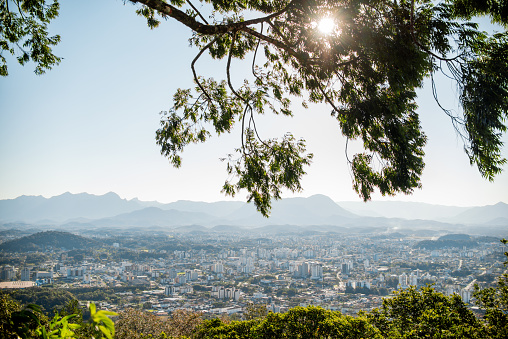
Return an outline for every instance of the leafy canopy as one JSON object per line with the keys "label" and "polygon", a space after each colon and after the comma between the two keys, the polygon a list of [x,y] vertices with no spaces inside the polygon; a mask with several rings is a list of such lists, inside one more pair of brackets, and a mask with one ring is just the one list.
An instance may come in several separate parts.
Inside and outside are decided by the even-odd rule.
{"label": "leafy canopy", "polygon": [[[377,188],[383,195],[408,194],[421,187],[420,179],[424,166],[424,148],[427,138],[421,129],[416,102],[416,90],[437,72],[442,72],[457,81],[461,110],[457,113],[443,108],[463,140],[466,153],[485,178],[492,181],[506,162],[501,153],[501,138],[506,129],[508,106],[508,37],[506,31],[491,35],[481,31],[471,19],[478,15],[486,15],[504,27],[508,25],[508,2],[500,0],[448,0],[437,3],[427,0],[168,0],[130,0],[139,4],[137,14],[146,17],[149,28],[156,28],[162,19],[176,21],[194,30],[189,42],[199,50],[191,64],[196,88],[178,90],[174,95],[172,109],[162,113],[160,129],[156,133],[156,140],[163,154],[178,168],[181,164],[181,153],[188,144],[205,142],[213,134],[229,133],[237,123],[242,131],[241,146],[226,157],[228,177],[222,191],[231,197],[244,188],[249,192],[248,197],[266,217],[269,213],[272,198],[279,199],[283,189],[301,191],[300,181],[312,159],[312,154],[307,153],[304,141],[288,133],[281,139],[262,140],[257,132],[256,117],[267,112],[291,116],[291,98],[302,97],[304,107],[309,103],[327,103],[343,134],[348,139],[362,139],[365,151],[349,158],[353,176],[353,188],[366,201]],[[49,48],[58,42],[58,36],[48,37],[46,24],[58,14],[58,1],[34,0],[0,1],[0,49],[13,54],[20,50],[18,61],[22,64],[32,59],[36,64],[36,73],[42,73],[60,61]],[[199,75],[195,66],[204,53],[227,61],[225,79],[217,80]],[[249,58],[252,77],[236,88],[231,81],[230,70],[233,59]],[[327,33],[321,32],[319,22],[323,17],[334,24]],[[2,58],[2,76],[7,74],[6,60]],[[432,80],[436,100],[438,90]]]}

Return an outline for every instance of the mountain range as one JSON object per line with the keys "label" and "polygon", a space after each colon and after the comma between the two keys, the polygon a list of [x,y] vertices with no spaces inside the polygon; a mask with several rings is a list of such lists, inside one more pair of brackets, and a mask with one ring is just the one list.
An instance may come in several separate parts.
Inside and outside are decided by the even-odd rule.
{"label": "mountain range", "polygon": [[156,202],[146,202],[136,199],[128,200],[120,198],[117,194],[111,192],[103,195],[94,195],[86,193],[75,194],[67,193],[50,198],[39,196],[22,196],[15,199],[0,200],[0,223],[6,224],[19,223],[60,228],[110,228],[151,227],[179,229],[183,226],[197,225],[209,228],[216,227],[269,228],[275,226],[277,230],[291,229],[320,230],[324,232],[346,228],[371,228],[393,230],[406,229],[435,230],[445,230],[478,233],[474,230],[481,229],[481,233],[503,235],[508,229],[508,205],[502,202],[494,205],[470,208],[405,202],[371,202],[367,203],[345,202],[337,203],[325,195],[316,195],[306,198],[291,198],[274,201],[270,218],[263,218],[252,203],[223,201],[210,203],[205,202],[179,201],[167,204]]}

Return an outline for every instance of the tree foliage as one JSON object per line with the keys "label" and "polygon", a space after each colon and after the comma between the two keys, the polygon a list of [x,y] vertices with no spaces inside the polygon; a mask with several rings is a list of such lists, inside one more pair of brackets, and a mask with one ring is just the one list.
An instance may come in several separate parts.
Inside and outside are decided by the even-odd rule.
{"label": "tree foliage", "polygon": [[35,69],[35,74],[43,74],[47,70],[60,63],[61,58],[53,54],[52,47],[60,42],[60,35],[49,36],[47,25],[51,22],[50,21],[57,17],[59,12],[59,4],[58,0],[49,1],[41,0],[0,0],[0,75],[4,76],[8,75],[7,64],[6,59],[3,55],[4,52],[17,56],[17,60],[22,66],[31,60],[36,64]]}
{"label": "tree foliage", "polygon": [[339,312],[327,311],[322,308],[309,306],[310,307],[296,307],[291,309],[286,313],[281,314],[277,313],[269,313],[266,317],[243,321],[234,321],[229,323],[225,323],[218,319],[209,320],[204,322],[202,328],[196,333],[196,338],[222,338],[226,339],[233,338],[319,338],[382,338],[378,330],[369,323],[365,317],[352,317],[343,315]]}
{"label": "tree foliage", "polygon": [[32,304],[36,304],[40,306],[42,310],[46,312],[57,311],[65,307],[70,302],[76,298],[72,293],[65,289],[41,288],[33,287],[24,289],[6,290],[0,292],[0,295],[7,294],[15,300],[24,305]]}
{"label": "tree foliage", "polygon": [[[508,338],[508,274],[504,273],[498,278],[496,286],[480,290],[478,286],[475,286],[475,291],[474,295],[477,301],[478,306],[479,306],[486,311],[485,318],[487,325],[487,330],[491,338]],[[508,244],[507,240],[503,238],[502,243],[506,245]],[[508,259],[508,251],[504,253]],[[506,261],[504,266],[508,265],[508,261]]]}
{"label": "tree foliage", "polygon": [[[81,310],[77,308],[76,303],[70,303],[68,308],[61,314],[56,312],[52,318],[48,318],[42,311],[38,305],[30,304],[22,307],[7,295],[0,295],[0,339],[32,339],[30,338],[51,339],[84,338],[102,338],[113,339],[115,332],[115,327],[113,321],[108,317],[118,315],[113,312],[101,310],[97,311],[94,303],[90,304],[90,321],[87,323],[83,323]],[[70,315],[67,311],[71,310]]]}
{"label": "tree foliage", "polygon": [[[234,196],[239,190],[247,190],[248,197],[265,217],[269,214],[272,198],[280,199],[282,190],[298,191],[302,189],[300,182],[313,156],[307,152],[305,142],[289,133],[279,139],[264,140],[259,135],[255,117],[261,114],[292,115],[291,98],[301,98],[305,107],[310,103],[326,103],[346,139],[361,139],[365,150],[349,159],[353,177],[353,188],[366,201],[377,188],[383,195],[408,194],[421,187],[420,177],[424,168],[424,148],[427,138],[421,129],[416,100],[416,90],[422,86],[425,78],[431,78],[435,98],[438,93],[433,76],[440,71],[457,81],[461,109],[457,112],[443,108],[463,140],[466,153],[485,178],[492,181],[507,161],[501,154],[501,136],[505,132],[508,107],[508,36],[506,31],[490,35],[479,30],[477,24],[470,21],[477,15],[487,15],[496,23],[508,25],[506,1],[448,0],[437,3],[429,0],[198,0],[130,0],[138,6],[136,12],[146,18],[149,28],[158,27],[161,19],[174,20],[194,30],[189,42],[200,50],[191,63],[195,84],[194,88],[176,90],[171,110],[162,113],[160,129],[156,133],[156,141],[162,152],[176,168],[181,165],[181,152],[190,144],[206,142],[211,135],[229,133],[237,123],[242,131],[241,146],[226,157],[228,177],[223,186],[223,193]],[[1,0],[1,47],[12,54],[23,39],[30,53],[22,51],[18,62],[35,61],[37,74],[59,62],[50,49],[59,39],[47,37],[46,23],[58,14],[58,3],[45,0],[15,0],[16,10],[8,7],[11,1]],[[198,62],[205,52],[215,59],[224,59],[226,63],[224,79],[218,80],[201,75],[197,71]],[[250,57],[252,75],[239,86],[233,83],[230,75],[232,62]],[[334,20],[335,26],[327,33],[319,32],[319,21],[325,17]],[[4,64],[2,74],[7,74],[5,59]]]}
{"label": "tree foliage", "polygon": [[396,292],[394,298],[384,298],[382,308],[373,310],[368,316],[370,322],[380,330],[384,337],[395,338],[486,338],[483,324],[463,302],[460,296],[456,294],[449,297],[437,292],[432,287],[423,287],[419,290],[411,286],[409,289]]}
{"label": "tree foliage", "polygon": [[119,313],[119,317],[115,324],[116,330],[116,339],[136,338],[181,337],[190,336],[202,322],[201,314],[196,312],[190,312],[182,310],[177,310],[168,318],[164,319],[153,314],[133,309],[128,309]]}
{"label": "tree foliage", "polygon": [[38,324],[33,318],[34,313],[39,309],[34,310],[33,306],[30,305],[22,310],[20,305],[13,300],[7,294],[0,294],[0,338],[3,339],[11,338],[26,337],[31,333],[32,335]]}

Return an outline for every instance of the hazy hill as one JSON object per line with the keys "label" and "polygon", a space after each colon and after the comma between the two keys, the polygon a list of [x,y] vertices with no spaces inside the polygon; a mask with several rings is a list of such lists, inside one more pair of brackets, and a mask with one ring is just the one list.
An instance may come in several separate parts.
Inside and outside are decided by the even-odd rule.
{"label": "hazy hill", "polygon": [[446,234],[448,235],[444,235],[438,238],[438,240],[450,240],[463,241],[467,241],[471,240],[471,236],[466,234]]}
{"label": "hazy hill", "polygon": [[450,248],[473,248],[478,246],[479,244],[477,240],[465,234],[450,234],[441,237],[436,240],[424,240],[419,242],[414,245],[414,248],[424,248],[428,250],[432,250]]}
{"label": "hazy hill", "polygon": [[167,210],[172,209],[185,212],[194,212],[205,213],[212,216],[217,217],[225,217],[230,214],[239,209],[246,203],[238,201],[222,201],[209,203],[205,202],[197,202],[185,200],[180,200],[178,201],[160,206],[160,208]]}
{"label": "hazy hill", "polygon": [[207,214],[199,212],[185,212],[174,210],[165,210],[155,207],[148,207],[143,209],[134,211],[129,213],[122,214],[112,217],[93,221],[92,223],[97,226],[121,227],[134,226],[150,227],[151,226],[163,226],[170,227],[186,225],[201,224],[208,224],[216,218]]}
{"label": "hazy hill", "polygon": [[436,240],[424,240],[419,242],[414,245],[414,248],[425,248],[428,250],[438,249],[453,248],[451,247],[460,248],[472,248],[476,247],[481,246],[481,243],[499,243],[499,237],[473,237],[466,234],[449,234],[440,237]]}
{"label": "hazy hill", "polygon": [[191,225],[187,226],[183,226],[177,227],[171,230],[177,233],[207,233],[211,230],[210,229],[203,226],[197,225]]}
{"label": "hazy hill", "polygon": [[468,208],[432,205],[418,203],[396,202],[342,203],[341,204],[362,214],[376,214],[384,217],[359,216],[345,209],[324,195],[315,195],[308,198],[288,198],[273,202],[270,219],[261,216],[252,203],[225,201],[212,203],[185,201],[179,201],[168,204],[121,199],[116,193],[110,193],[100,196],[85,193],[79,194],[66,193],[52,198],[22,196],[16,199],[0,200],[0,225],[3,229],[14,228],[8,225],[10,219],[26,223],[25,228],[35,225],[41,229],[53,228],[88,230],[104,229],[135,228],[142,232],[158,229],[162,230],[181,226],[198,225],[207,227],[222,226],[234,226],[246,228],[258,228],[273,225],[285,225],[291,227],[301,226],[305,227],[305,231],[318,229],[322,232],[344,232],[344,228],[357,231],[375,229],[379,231],[416,230],[445,230],[455,233],[483,234],[497,236],[506,236],[508,216],[508,205],[501,203],[491,206]]}
{"label": "hazy hill", "polygon": [[0,200],[0,219],[4,222],[15,221],[47,223],[56,222],[62,222],[69,219],[82,218],[95,219],[108,217],[147,207],[137,199],[131,200],[121,199],[117,194],[112,192],[102,195],[94,195],[86,193],[72,194],[67,192],[61,195],[49,198],[45,198],[41,196],[22,196],[15,199]]}
{"label": "hazy hill", "polygon": [[239,225],[244,225],[254,227],[272,225],[287,225],[285,224],[298,225],[330,224],[332,220],[336,222],[340,220],[355,218],[355,215],[339,206],[328,197],[323,195],[316,195],[306,198],[288,198],[272,202],[272,208],[270,218],[265,218],[258,212],[253,204],[245,204],[239,209],[227,216],[227,219]]}
{"label": "hazy hill", "polygon": [[243,232],[247,231],[247,230],[241,227],[229,225],[218,225],[211,228],[211,230],[215,232],[225,232],[234,233]]}
{"label": "hazy hill", "polygon": [[482,224],[487,225],[492,225],[505,226],[507,230],[508,228],[508,218],[507,218],[500,217],[493,219]]}
{"label": "hazy hill", "polygon": [[490,205],[479,207],[474,207],[467,210],[448,220],[450,221],[467,224],[483,224],[501,218],[508,219],[508,204],[502,203],[504,202],[500,202],[494,205]]}
{"label": "hazy hill", "polygon": [[428,220],[443,221],[445,219],[454,217],[463,212],[468,211],[468,207],[447,206],[413,202],[381,201],[369,201],[367,202],[338,202],[339,205],[348,210],[358,215],[374,217],[399,218],[413,220],[419,219]]}
{"label": "hazy hill", "polygon": [[17,239],[5,242],[0,245],[0,251],[13,252],[17,252],[40,251],[51,248],[74,249],[78,249],[94,247],[101,244],[95,240],[65,232],[55,231],[46,231],[37,233]]}

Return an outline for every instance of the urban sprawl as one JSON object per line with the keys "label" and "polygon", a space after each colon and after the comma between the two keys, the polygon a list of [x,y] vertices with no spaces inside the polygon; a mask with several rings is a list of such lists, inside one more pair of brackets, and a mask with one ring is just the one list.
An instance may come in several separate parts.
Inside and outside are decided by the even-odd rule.
{"label": "urban sprawl", "polygon": [[[274,312],[283,312],[292,307],[313,305],[355,316],[359,310],[370,310],[381,305],[383,298],[389,297],[394,290],[430,284],[437,290],[448,295],[458,293],[466,304],[471,302],[475,284],[484,285],[492,283],[504,270],[502,255],[505,249],[498,240],[489,239],[479,240],[478,246],[469,248],[459,246],[437,249],[417,247],[418,242],[431,237],[408,236],[395,233],[365,234],[324,234],[258,235],[222,232],[212,233],[162,234],[151,236],[186,243],[187,249],[154,249],[142,241],[142,236],[111,237],[109,245],[97,249],[82,251],[45,248],[43,252],[45,260],[36,264],[18,266],[5,264],[0,268],[2,288],[18,288],[49,285],[62,288],[93,287],[100,288],[130,286],[137,288],[117,293],[116,302],[104,300],[98,303],[101,308],[116,311],[131,307],[138,307],[162,316],[170,314],[177,309],[186,309],[212,315],[241,314],[253,305],[261,305]],[[103,235],[102,241],[108,244],[108,237]],[[8,253],[12,258],[23,254]]]}

